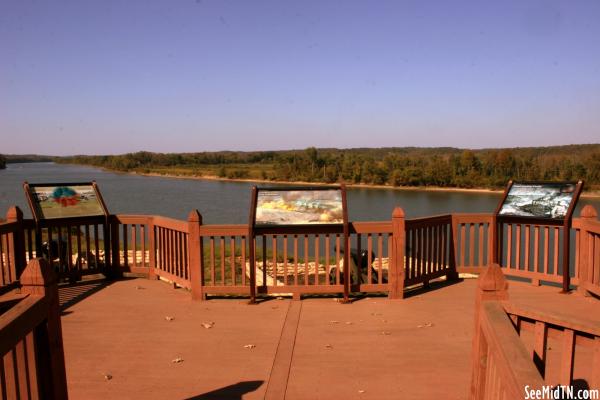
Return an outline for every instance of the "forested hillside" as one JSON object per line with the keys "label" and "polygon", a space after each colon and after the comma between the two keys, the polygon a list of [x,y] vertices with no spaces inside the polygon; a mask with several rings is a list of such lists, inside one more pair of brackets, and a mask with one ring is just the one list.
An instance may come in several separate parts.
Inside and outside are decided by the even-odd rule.
{"label": "forested hillside", "polygon": [[600,144],[547,147],[469,150],[452,148],[405,148],[309,149],[284,151],[173,153],[169,154],[141,152],[112,156],[78,156],[57,158],[56,162],[93,165],[113,170],[200,176],[217,176],[227,178],[258,179],[331,183],[340,182],[400,186],[427,186],[473,188],[502,188],[509,179],[522,180],[586,180],[586,188],[600,188]]}

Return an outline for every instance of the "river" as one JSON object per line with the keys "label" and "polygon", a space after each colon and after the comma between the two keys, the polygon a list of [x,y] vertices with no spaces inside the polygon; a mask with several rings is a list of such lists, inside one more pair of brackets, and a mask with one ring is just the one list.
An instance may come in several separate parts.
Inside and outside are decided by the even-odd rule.
{"label": "river", "polygon": [[[49,163],[20,163],[8,164],[6,170],[0,170],[0,215],[4,215],[11,205],[17,205],[23,210],[27,218],[31,216],[22,187],[24,180],[31,183],[58,182],[84,182],[93,180],[97,182],[109,211],[115,214],[144,214],[161,215],[185,220],[190,210],[198,209],[203,216],[204,224],[234,224],[247,223],[251,189],[255,183],[140,176],[132,174],[115,173],[92,167]],[[349,220],[355,221],[389,220],[395,206],[402,207],[409,218],[456,212],[494,212],[501,195],[494,193],[357,188],[348,188]],[[575,216],[584,204],[592,204],[600,211],[600,198],[580,199]]]}

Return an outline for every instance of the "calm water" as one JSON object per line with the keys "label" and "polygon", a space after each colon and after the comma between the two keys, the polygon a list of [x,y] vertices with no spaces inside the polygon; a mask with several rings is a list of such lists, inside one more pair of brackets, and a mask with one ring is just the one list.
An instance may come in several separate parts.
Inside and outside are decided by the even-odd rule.
{"label": "calm water", "polygon": [[[255,184],[242,182],[226,182],[139,176],[109,172],[90,167],[65,165],[50,163],[7,164],[7,170],[0,170],[0,215],[4,215],[11,205],[19,205],[27,217],[31,216],[22,187],[24,180],[32,183],[55,182],[71,182],[96,180],[109,210],[112,213],[145,214],[156,214],[185,220],[190,210],[198,209],[203,216],[205,223],[247,223],[251,187]],[[434,192],[415,190],[363,189],[348,189],[349,220],[389,220],[394,206],[401,206],[409,218],[453,212],[493,212],[500,198],[500,194],[447,192]],[[581,199],[578,208],[586,204],[592,204],[600,211],[600,199]]]}

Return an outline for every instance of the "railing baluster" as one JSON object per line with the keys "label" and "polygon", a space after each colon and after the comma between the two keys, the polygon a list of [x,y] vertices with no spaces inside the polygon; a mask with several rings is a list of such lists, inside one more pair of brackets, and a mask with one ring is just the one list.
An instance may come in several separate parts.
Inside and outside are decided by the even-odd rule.
{"label": "railing baluster", "polygon": [[325,284],[328,285],[330,284],[330,276],[329,278],[330,270],[330,235],[326,233],[325,238]]}
{"label": "railing baluster", "polygon": [[440,230],[441,226],[437,224],[434,228],[434,239],[433,243],[434,259],[434,272],[437,272],[441,270],[440,265],[441,240],[441,234]]}
{"label": "railing baluster", "polygon": [[589,383],[591,388],[600,388],[600,337],[596,336],[592,348],[592,364],[590,369],[592,377]]}
{"label": "railing baluster", "polygon": [[418,244],[416,236],[417,231],[414,229],[410,229],[410,251],[406,254],[410,254],[410,264],[408,278],[412,278],[416,276],[417,260],[417,248]]}
{"label": "railing baluster", "polygon": [[539,233],[539,226],[536,225],[534,228],[534,270],[536,273],[539,272],[539,242],[540,238]]}
{"label": "railing baluster", "polygon": [[559,228],[555,226],[554,230],[554,234],[553,265],[553,275],[559,275],[559,267],[558,269],[559,263]]}
{"label": "railing baluster", "polygon": [[315,249],[315,272],[314,285],[318,285],[319,283],[319,263],[320,265],[319,258],[319,235],[315,234],[314,238],[315,242],[314,251]]}
{"label": "railing baluster", "polygon": [[284,258],[283,262],[284,266],[283,277],[284,285],[288,286],[288,237],[287,235],[283,235],[283,258]]}
{"label": "railing baluster", "polygon": [[460,240],[461,244],[460,257],[460,266],[465,266],[465,256],[466,236],[466,225],[464,224],[460,224]]}
{"label": "railing baluster", "polygon": [[[506,268],[510,269],[512,266],[512,244],[513,240],[512,233],[512,224],[507,224],[506,229]],[[519,265],[517,261],[517,266]]]}
{"label": "railing baluster", "polygon": [[128,225],[123,223],[122,227],[123,247],[123,266],[126,268],[130,267],[129,266],[128,253],[128,231],[127,229]]}
{"label": "railing baluster", "polygon": [[298,279],[298,235],[294,235],[293,237],[294,243],[293,242],[294,250],[294,285],[298,285],[299,284]]}
{"label": "railing baluster", "polygon": [[597,286],[600,285],[600,235],[594,235],[593,244],[594,242],[594,259],[590,261],[594,267],[592,272],[593,274],[592,283]]}
{"label": "railing baluster", "polygon": [[224,287],[226,283],[225,275],[226,277],[225,262],[226,257],[225,250],[225,237],[221,235],[220,240],[220,255],[221,275],[221,283]]}
{"label": "railing baluster", "polygon": [[[368,250],[367,248],[368,253],[367,258],[367,282],[365,283],[369,284],[373,283],[372,280],[372,259],[371,255],[373,251],[372,246],[372,235],[369,233],[367,236],[367,244]],[[361,267],[362,269],[362,264],[360,264],[356,267],[358,267],[357,276],[358,282],[359,284],[362,279],[362,274]]]}
{"label": "railing baluster", "polygon": [[8,248],[8,246],[4,244],[5,239],[6,235],[0,235],[0,267],[1,277],[0,275],[2,285],[6,285],[10,283],[10,278],[7,269],[5,265],[5,248]]}
{"label": "railing baluster", "polygon": [[549,257],[550,255],[549,250],[550,234],[549,227],[545,225],[544,230],[544,255],[543,270],[544,274],[548,274],[549,272]]}
{"label": "railing baluster", "polygon": [[230,258],[231,280],[231,284],[232,286],[236,286],[237,282],[236,272],[235,257],[235,236],[231,236],[230,239]]}
{"label": "railing baluster", "polygon": [[[357,245],[357,264],[356,266],[358,270],[357,273],[357,277],[360,277],[361,271],[360,270],[362,263],[362,235],[357,233],[356,237]],[[345,270],[347,267],[348,271],[348,279],[350,279],[350,283],[352,284],[351,275],[352,277],[352,272],[350,266],[346,267],[347,266],[344,266]],[[351,259],[351,252],[348,256],[349,263]],[[370,257],[370,254],[367,256]],[[356,283],[360,283],[361,282],[356,282]],[[350,251],[350,249],[347,250]]]}
{"label": "railing baluster", "polygon": [[543,378],[545,376],[547,339],[548,333],[548,328],[545,322],[537,321],[535,322],[534,337],[533,355],[533,360],[539,371]]}
{"label": "railing baluster", "polygon": [[266,235],[262,235],[262,267],[263,287],[266,287],[267,283],[267,239]]}
{"label": "railing baluster", "polygon": [[309,284],[309,244],[308,235],[305,234],[304,237],[304,284],[307,285]]}
{"label": "railing baluster", "polygon": [[272,274],[273,278],[273,285],[277,287],[277,239],[277,235],[272,235],[272,260],[273,270]]}
{"label": "railing baluster", "polygon": [[[99,268],[98,263],[100,259],[100,255],[99,236],[99,232],[98,225],[94,223],[94,239],[95,253],[96,255],[94,259],[94,266],[97,271]],[[105,253],[104,258],[106,261],[106,255]]]}
{"label": "railing baluster", "polygon": [[140,227],[141,247],[142,257],[141,259],[142,263],[142,267],[146,267],[147,263],[146,252],[146,225],[141,223]]}
{"label": "railing baluster", "polygon": [[137,258],[137,229],[138,225],[136,224],[132,224],[131,227],[131,243],[132,259],[132,263],[134,267],[138,267],[139,266]]}
{"label": "railing baluster", "polygon": [[[392,260],[392,256],[393,252],[392,248],[393,244],[392,234],[388,233],[387,238],[387,249],[388,269],[388,284],[391,280],[391,279],[389,271],[391,270],[392,266],[391,267]],[[401,268],[404,268],[404,259],[400,264]]]}
{"label": "railing baluster", "polygon": [[449,228],[451,229],[448,224],[446,224],[442,226],[441,233],[441,265],[442,269],[446,269],[450,266],[449,265],[447,258],[448,250],[447,252],[448,242],[447,232]]}
{"label": "railing baluster", "polygon": [[77,250],[76,267],[79,273],[81,273],[82,268],[81,261],[82,246],[81,245],[81,228],[78,224],[77,229],[76,241],[77,243]]}
{"label": "railing baluster", "polygon": [[483,266],[484,264],[484,224],[479,222],[478,227],[479,225],[478,239],[479,249],[478,266]]}
{"label": "railing baluster", "polygon": [[216,280],[215,273],[216,268],[215,261],[215,249],[214,236],[210,236],[210,257],[211,277],[211,285],[215,285]]}
{"label": "railing baluster", "polygon": [[381,233],[379,233],[378,236],[378,282],[379,284],[383,284],[383,238]]}
{"label": "railing baluster", "polygon": [[469,225],[469,264],[470,266],[474,266],[474,261],[475,241],[475,224],[471,223]]}
{"label": "railing baluster", "polygon": [[341,283],[340,276],[340,235],[336,233],[336,284],[340,284]]}
{"label": "railing baluster", "polygon": [[561,362],[561,367],[559,380],[559,384],[567,386],[571,384],[573,376],[574,359],[575,351],[575,338],[574,331],[570,329],[563,329],[562,341]]}
{"label": "railing baluster", "polygon": [[90,231],[89,226],[90,225],[86,224],[84,229],[85,229],[84,233],[85,237],[86,253],[85,252],[86,258],[86,267],[89,271],[90,267],[90,260],[91,256],[90,245]]}
{"label": "railing baluster", "polygon": [[528,223],[525,226],[525,254],[524,267],[525,271],[529,271],[530,263],[530,247],[531,243],[530,236],[531,227]]}
{"label": "railing baluster", "polygon": [[72,238],[72,232],[73,226],[69,224],[66,228],[67,240],[67,251],[66,255],[67,259],[67,264],[69,269],[69,273],[71,273],[73,269],[72,257],[73,253]]}
{"label": "railing baluster", "polygon": [[246,263],[246,237],[244,236],[242,237],[241,248],[241,254],[242,274],[242,283],[241,281],[242,286],[246,286],[246,270],[247,272]]}
{"label": "railing baluster", "polygon": [[518,271],[522,269],[521,256],[521,241],[522,237],[521,232],[521,224],[516,224],[516,232],[515,253],[515,267]]}
{"label": "railing baluster", "polygon": [[[33,250],[35,247],[34,240],[33,230],[31,229],[27,229],[26,232],[27,232],[26,237],[27,237],[28,249],[28,254],[29,258],[27,262],[35,257],[33,255]],[[39,256],[40,255],[36,254],[38,258]]]}

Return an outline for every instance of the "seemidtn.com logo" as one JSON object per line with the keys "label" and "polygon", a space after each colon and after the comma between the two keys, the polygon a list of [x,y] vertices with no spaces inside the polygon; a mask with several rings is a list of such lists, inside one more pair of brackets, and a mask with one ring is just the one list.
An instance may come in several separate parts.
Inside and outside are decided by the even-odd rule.
{"label": "seemidtn.com logo", "polygon": [[563,399],[576,400],[596,400],[600,399],[600,389],[576,389],[572,386],[544,386],[540,389],[533,389],[528,385],[524,387],[525,395],[525,400],[544,400],[548,399],[555,400]]}

